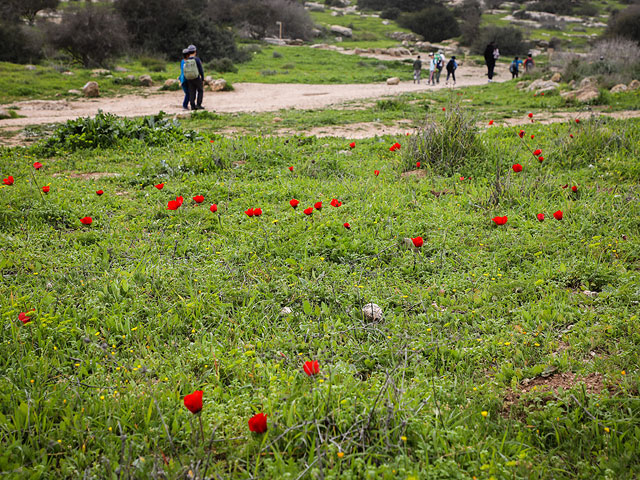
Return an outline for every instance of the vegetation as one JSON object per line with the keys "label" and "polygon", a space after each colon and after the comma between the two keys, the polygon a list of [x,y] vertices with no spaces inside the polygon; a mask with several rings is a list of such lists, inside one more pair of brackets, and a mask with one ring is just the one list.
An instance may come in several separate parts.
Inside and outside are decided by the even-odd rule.
{"label": "vegetation", "polygon": [[408,13],[401,15],[398,19],[399,24],[422,36],[427,41],[437,42],[455,37],[460,34],[460,29],[457,21],[453,14],[447,7],[437,4],[433,4],[417,12]]}
{"label": "vegetation", "polygon": [[[406,169],[418,159],[410,145],[422,137],[376,138],[349,144],[347,139],[253,136],[193,140],[176,137],[157,147],[131,133],[110,146],[87,145],[71,151],[61,143],[52,157],[41,157],[39,148],[0,150],[0,178],[14,177],[14,184],[0,186],[0,342],[0,433],[0,468],[12,476],[109,477],[273,478],[319,476],[326,478],[590,478],[605,474],[614,479],[638,475],[640,333],[637,314],[640,213],[637,195],[640,121],[595,120],[546,126],[531,122],[521,140],[517,128],[491,126],[473,135],[483,155],[468,157],[444,177],[431,168]],[[435,128],[451,132],[464,124],[455,102],[429,115]],[[203,390],[203,409],[194,416],[182,403],[195,390]],[[370,301],[381,306],[384,316],[378,323],[365,319],[361,308]],[[265,433],[249,432],[248,420],[257,412],[268,415]],[[455,139],[442,135],[439,142],[444,155],[455,150]],[[407,248],[404,238],[424,237],[423,246]],[[185,197],[176,211],[166,209],[176,196]],[[301,211],[319,201],[324,203],[308,217]],[[118,118],[103,117],[104,127],[121,125]],[[543,150],[543,164],[531,155],[533,147]],[[261,216],[247,217],[248,208],[261,208]],[[505,216],[508,223],[497,227],[491,219]],[[378,112],[395,112],[390,104],[379,105]],[[302,202],[296,210],[289,205],[292,197]],[[525,167],[514,174],[515,162]]]}
{"label": "vegetation", "polygon": [[640,44],[640,5],[634,4],[619,12],[614,13],[609,19],[606,34],[610,37],[623,37],[634,41],[638,44]]}

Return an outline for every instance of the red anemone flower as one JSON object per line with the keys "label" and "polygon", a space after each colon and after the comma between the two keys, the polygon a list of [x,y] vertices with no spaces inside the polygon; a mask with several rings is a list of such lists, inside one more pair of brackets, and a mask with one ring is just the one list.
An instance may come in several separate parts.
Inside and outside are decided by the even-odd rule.
{"label": "red anemone flower", "polygon": [[533,153],[534,156],[536,156],[540,155],[542,151],[540,150],[542,149],[536,149]]}
{"label": "red anemone flower", "polygon": [[330,203],[330,205],[337,208],[338,207],[342,206],[342,202],[338,201],[337,199],[333,198]]}
{"label": "red anemone flower", "polygon": [[248,423],[250,432],[261,433],[267,432],[267,416],[262,413],[258,413],[249,419]]}
{"label": "red anemone flower", "polygon": [[253,211],[253,215],[256,216],[261,216],[262,214],[263,213],[261,208],[255,208]]}
{"label": "red anemone flower", "polygon": [[374,174],[375,176],[379,176],[380,171],[378,170],[374,170]]}
{"label": "red anemone flower", "polygon": [[578,188],[577,186],[572,186],[571,189],[574,193],[577,192]]}
{"label": "red anemone flower", "polygon": [[524,130],[520,130],[518,134],[520,138],[524,138],[523,137],[525,133],[525,131]]}
{"label": "red anemone flower", "polygon": [[560,210],[559,210],[555,212],[554,213],[553,215],[556,220],[562,220],[563,218],[563,212]]}
{"label": "red anemone flower", "polygon": [[446,108],[444,107],[442,107],[442,111],[446,111]]}
{"label": "red anemone flower", "polygon": [[579,124],[580,123],[580,119],[578,118],[576,118],[575,121],[576,124]]}
{"label": "red anemone flower", "polygon": [[213,204],[210,206],[210,210],[212,213],[216,213],[218,209],[217,204]]}
{"label": "red anemone flower", "polygon": [[8,177],[3,179],[3,184],[9,186],[13,185],[14,183],[14,177],[12,176],[8,176]]}
{"label": "red anemone flower", "polygon": [[356,144],[355,142],[351,142],[349,145],[349,146],[351,149],[355,148]]}
{"label": "red anemone flower", "polygon": [[308,361],[304,363],[303,368],[304,372],[309,376],[311,376],[315,375],[319,373],[319,364],[317,360],[313,360],[315,361]]}
{"label": "red anemone flower", "polygon": [[33,167],[37,170],[41,169],[43,166],[43,164],[39,162],[35,162],[33,165]]}
{"label": "red anemone flower", "polygon": [[176,203],[177,201],[180,207],[183,204],[184,200],[182,196],[178,196],[177,198],[176,196]]}
{"label": "red anemone flower", "polygon": [[98,190],[97,189],[96,193],[99,197],[100,196],[104,194],[104,191],[102,190]]}
{"label": "red anemone flower", "polygon": [[155,188],[159,189],[157,190],[162,190],[164,187],[164,183],[160,183],[156,185],[155,184]]}
{"label": "red anemone flower", "polygon": [[307,215],[311,215],[313,213],[313,209],[314,208],[310,207],[304,210],[303,211],[304,214]]}
{"label": "red anemone flower", "polygon": [[411,238],[413,244],[416,248],[420,248],[423,246],[424,242],[423,238],[421,236],[417,236],[419,237]]}
{"label": "red anemone flower", "polygon": [[193,199],[194,201],[199,204],[203,202],[204,200],[204,196],[202,195],[197,195],[193,197]]}
{"label": "red anemone flower", "polygon": [[497,216],[492,219],[492,221],[497,225],[503,225],[507,223],[507,216],[503,216],[501,217]]}
{"label": "red anemone flower", "polygon": [[319,212],[322,208],[322,202],[317,202],[314,204],[315,210],[316,208]]}
{"label": "red anemone flower", "polygon": [[539,156],[538,159],[538,160],[541,164],[544,160],[544,157],[543,156]]}
{"label": "red anemone flower", "polygon": [[416,168],[418,168],[418,170],[421,166],[421,162],[416,162]]}
{"label": "red anemone flower", "polygon": [[513,171],[517,173],[522,171],[523,169],[522,165],[520,164],[514,164],[512,167]]}
{"label": "red anemone flower", "polygon": [[351,228],[350,224],[347,222],[346,221],[343,225],[344,228],[349,229]]}
{"label": "red anemone flower", "polygon": [[291,199],[289,203],[292,208],[296,209],[300,202],[296,199],[294,198],[292,199]]}
{"label": "red anemone flower", "polygon": [[176,210],[180,207],[180,203],[178,201],[174,200],[169,200],[171,201],[168,201],[167,209],[170,210]]}
{"label": "red anemone flower", "polygon": [[203,406],[203,400],[202,402],[203,394],[203,390],[197,390],[192,393],[185,396],[183,401],[185,406],[191,413],[196,414],[202,410]]}
{"label": "red anemone flower", "polygon": [[293,172],[294,168],[293,166],[289,166],[288,168],[290,172]]}
{"label": "red anemone flower", "polygon": [[494,124],[494,121],[492,120],[490,120],[488,124],[490,125],[490,126]]}
{"label": "red anemone flower", "polygon": [[573,134],[569,134],[570,138],[574,138]]}
{"label": "red anemone flower", "polygon": [[44,186],[43,185],[42,190],[45,194],[48,194],[50,190],[50,186]]}
{"label": "red anemone flower", "polygon": [[252,217],[253,217],[254,213],[254,209],[252,208],[250,208],[244,212],[247,216]]}
{"label": "red anemone flower", "polygon": [[80,222],[84,225],[91,225],[93,220],[92,219],[91,217],[87,216],[82,218],[81,217]]}
{"label": "red anemone flower", "polygon": [[534,139],[535,135],[533,134],[529,137],[532,139]]}
{"label": "red anemone flower", "polygon": [[528,116],[530,119],[533,118],[533,113],[529,113]]}
{"label": "red anemone flower", "polygon": [[30,322],[32,317],[28,316],[28,312],[20,312],[18,316],[18,319],[24,324],[26,324]]}
{"label": "red anemone flower", "polygon": [[544,213],[539,213],[538,215],[537,213],[537,218],[540,222],[544,221],[545,217]]}

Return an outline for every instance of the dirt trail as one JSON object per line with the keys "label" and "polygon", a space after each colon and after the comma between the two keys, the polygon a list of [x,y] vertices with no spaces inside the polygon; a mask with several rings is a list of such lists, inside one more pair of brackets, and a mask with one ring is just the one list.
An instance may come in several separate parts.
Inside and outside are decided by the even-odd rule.
{"label": "dirt trail", "polygon": [[[229,92],[205,92],[203,105],[209,111],[225,113],[242,112],[265,112],[283,109],[317,109],[340,105],[350,101],[379,98],[407,92],[419,92],[447,88],[444,83],[446,72],[442,75],[440,84],[430,87],[424,82],[418,85],[411,82],[402,82],[398,85],[389,86],[383,83],[373,84],[350,84],[328,85],[302,84],[268,84],[242,83],[234,84],[235,91]],[[130,95],[108,98],[45,101],[45,100],[22,101],[11,104],[19,109],[18,113],[24,118],[0,120],[0,130],[15,130],[30,125],[58,123],[80,117],[93,116],[100,110],[122,116],[140,116],[156,114],[161,110],[169,114],[181,114],[186,112],[181,108],[182,92],[162,92],[154,88],[148,95]],[[476,66],[466,66],[459,69],[456,88],[486,83],[486,69]],[[504,82],[508,77],[506,70],[499,76]]]}

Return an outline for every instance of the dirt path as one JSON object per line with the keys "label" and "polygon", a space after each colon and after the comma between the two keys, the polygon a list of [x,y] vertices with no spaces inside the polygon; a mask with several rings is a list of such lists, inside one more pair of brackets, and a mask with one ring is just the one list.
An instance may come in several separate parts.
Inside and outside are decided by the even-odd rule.
{"label": "dirt path", "polygon": [[[230,92],[205,92],[203,104],[207,110],[221,113],[244,112],[259,112],[276,111],[282,109],[317,109],[340,105],[350,101],[385,97],[407,92],[422,92],[430,90],[447,88],[444,84],[445,72],[439,85],[428,87],[424,81],[419,85],[408,82],[402,82],[398,85],[390,86],[383,83],[369,84],[318,85],[310,84],[266,84],[244,83],[234,84],[235,91]],[[80,117],[93,116],[100,110],[122,116],[140,116],[156,114],[161,110],[170,114],[185,113],[181,106],[182,92],[161,92],[154,88],[149,95],[131,95],[109,98],[66,100],[37,100],[16,102],[11,105],[18,107],[18,112],[23,118],[0,120],[0,130],[15,130],[31,125],[58,123]],[[469,66],[459,68],[456,88],[486,83],[485,69],[477,66]],[[499,76],[504,82],[508,77],[506,70]]]}

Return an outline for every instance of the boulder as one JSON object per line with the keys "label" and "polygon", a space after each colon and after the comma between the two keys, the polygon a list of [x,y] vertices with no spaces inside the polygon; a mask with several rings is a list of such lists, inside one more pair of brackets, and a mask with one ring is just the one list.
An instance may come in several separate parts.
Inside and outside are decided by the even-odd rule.
{"label": "boulder", "polygon": [[226,80],[222,79],[218,79],[213,82],[210,85],[209,89],[214,92],[221,91],[222,91],[226,88],[227,84]]}
{"label": "boulder", "polygon": [[557,89],[559,86],[559,84],[553,81],[540,79],[537,79],[530,84],[526,89],[528,91],[536,91],[536,93],[551,91]]}
{"label": "boulder", "polygon": [[175,85],[180,83],[178,79],[168,79],[164,82],[163,87],[168,89],[174,86]]}
{"label": "boulder", "polygon": [[400,83],[400,79],[397,77],[391,77],[386,80],[386,84],[389,85],[397,85]]}
{"label": "boulder", "polygon": [[346,37],[352,37],[353,34],[351,29],[347,27],[337,25],[333,25],[329,28],[332,33],[340,35]]}
{"label": "boulder", "polygon": [[206,76],[204,79],[204,84],[207,85],[211,85],[213,82],[214,81],[212,77],[210,76]]}
{"label": "boulder", "polygon": [[631,81],[628,86],[628,90],[636,90],[640,88],[640,81],[636,79],[635,79]]}
{"label": "boulder", "polygon": [[624,84],[618,84],[613,87],[610,90],[611,93],[618,93],[627,91],[628,87]]}
{"label": "boulder", "polygon": [[67,93],[71,95],[75,95],[77,96],[82,95],[82,92],[80,90],[74,89],[69,89]]}
{"label": "boulder", "polygon": [[383,319],[383,312],[380,306],[374,303],[368,303],[363,307],[362,311],[365,319],[370,322],[377,322]]}
{"label": "boulder", "polygon": [[320,43],[319,44],[315,44],[310,46],[310,48],[322,49],[326,49],[329,45],[328,44]]}
{"label": "boulder", "polygon": [[552,75],[551,80],[552,82],[559,83],[562,79],[562,75],[558,72],[557,72]]}
{"label": "boulder", "polygon": [[595,78],[591,77],[584,77],[580,82],[579,87],[581,88],[586,87],[590,85],[597,85],[597,81]]}
{"label": "boulder", "polygon": [[410,56],[411,52],[407,49],[405,48],[400,47],[396,48],[390,48],[387,50],[387,54],[397,57],[405,56]]}
{"label": "boulder", "polygon": [[576,93],[575,99],[579,102],[583,103],[587,103],[592,101],[598,98],[600,94],[599,90],[594,86],[590,85],[586,87],[579,89]]}
{"label": "boulder", "polygon": [[266,37],[262,40],[266,43],[271,45],[282,46],[286,46],[286,44],[285,40],[274,37]]}
{"label": "boulder", "polygon": [[141,85],[145,87],[149,87],[153,86],[153,82],[152,78],[148,75],[141,75],[138,79],[138,80]]}
{"label": "boulder", "polygon": [[29,71],[35,71],[37,67],[33,65],[29,64],[26,64],[24,68]]}
{"label": "boulder", "polygon": [[93,69],[91,75],[92,77],[96,77],[103,76],[111,74],[110,70],[104,69]]}
{"label": "boulder", "polygon": [[369,49],[355,48],[354,53],[357,55],[366,54],[364,53],[369,53],[370,51]]}
{"label": "boulder", "polygon": [[97,82],[93,81],[89,81],[84,85],[82,89],[82,93],[87,97],[91,97],[90,98],[99,96],[99,86]]}
{"label": "boulder", "polygon": [[128,69],[125,68],[120,66],[116,66],[114,69],[115,72],[120,73],[124,73],[128,72]]}
{"label": "boulder", "polygon": [[520,89],[520,90],[524,89],[527,85],[528,82],[524,81],[520,81],[516,84],[516,88]]}
{"label": "boulder", "polygon": [[73,76],[74,74],[73,72],[69,71],[66,71],[62,72],[62,75],[69,76]]}

